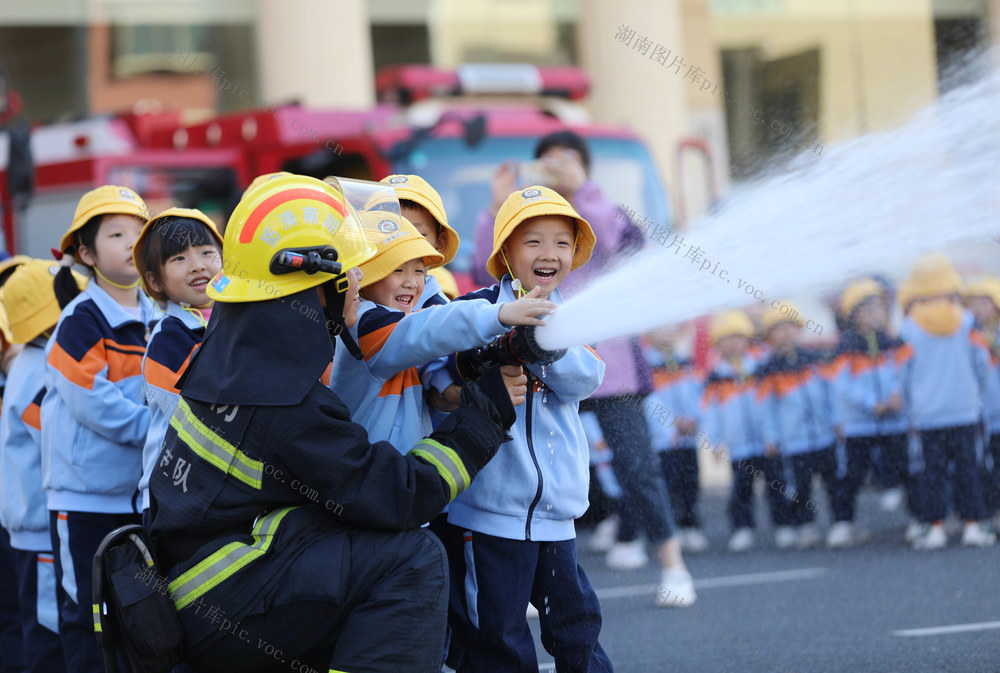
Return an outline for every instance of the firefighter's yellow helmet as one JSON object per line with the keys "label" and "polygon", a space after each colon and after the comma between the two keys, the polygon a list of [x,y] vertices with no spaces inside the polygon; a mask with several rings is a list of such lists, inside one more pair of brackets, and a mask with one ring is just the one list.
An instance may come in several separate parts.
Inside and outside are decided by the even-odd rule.
{"label": "firefighter's yellow helmet", "polygon": [[[230,217],[225,233],[222,271],[212,279],[207,290],[208,297],[221,302],[254,302],[284,297],[319,285],[371,258],[376,250],[367,240],[357,213],[345,197],[343,189],[335,180],[324,182],[307,176],[287,175],[264,181],[245,194]],[[329,264],[334,260],[331,248],[336,250],[335,264]]]}

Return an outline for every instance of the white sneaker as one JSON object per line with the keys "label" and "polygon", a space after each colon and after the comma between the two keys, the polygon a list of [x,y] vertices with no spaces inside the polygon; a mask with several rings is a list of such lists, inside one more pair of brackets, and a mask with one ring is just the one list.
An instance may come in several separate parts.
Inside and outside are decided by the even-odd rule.
{"label": "white sneaker", "polygon": [[947,546],[947,535],[942,524],[938,523],[930,526],[925,529],[924,533],[915,539],[912,544],[913,549],[918,550],[933,550],[942,549]]}
{"label": "white sneaker", "polygon": [[655,604],[660,607],[688,607],[696,601],[697,597],[694,587],[693,580],[689,572],[679,568],[670,568],[661,570],[661,579],[655,597]]}
{"label": "white sneaker", "polygon": [[930,525],[915,520],[910,522],[904,534],[905,543],[912,544],[917,539],[925,535]]}
{"label": "white sneaker", "polygon": [[880,504],[883,511],[889,512],[898,510],[902,506],[904,495],[902,489],[898,488],[891,488],[884,490],[880,498]]}
{"label": "white sneaker", "polygon": [[681,547],[683,552],[692,553],[700,553],[706,551],[709,547],[709,541],[699,528],[682,528],[679,534]]}
{"label": "white sneaker", "polygon": [[812,548],[820,544],[822,540],[817,524],[811,523],[800,526],[796,543],[797,548],[802,549]]}
{"label": "white sneaker", "polygon": [[729,551],[737,553],[747,551],[753,547],[755,543],[755,538],[753,530],[747,526],[739,529],[733,534],[728,543],[728,547]]}
{"label": "white sneaker", "polygon": [[777,549],[787,549],[795,546],[798,539],[798,535],[794,527],[788,526],[780,526],[775,529],[774,538]]}
{"label": "white sneaker", "polygon": [[828,533],[826,541],[827,547],[832,549],[848,547],[854,545],[853,527],[850,521],[838,521],[832,525]]}
{"label": "white sneaker", "polygon": [[608,552],[606,556],[606,563],[611,569],[626,570],[636,569],[644,567],[648,564],[648,559],[641,541],[638,540],[630,542],[616,542]]}
{"label": "white sneaker", "polygon": [[600,522],[596,527],[593,535],[589,540],[586,546],[587,551],[591,553],[606,553],[611,550],[615,543],[619,524],[617,517],[612,516]]}
{"label": "white sneaker", "polygon": [[971,546],[982,547],[994,545],[996,541],[996,534],[987,530],[977,522],[971,521],[966,523],[963,532],[961,542],[962,546]]}

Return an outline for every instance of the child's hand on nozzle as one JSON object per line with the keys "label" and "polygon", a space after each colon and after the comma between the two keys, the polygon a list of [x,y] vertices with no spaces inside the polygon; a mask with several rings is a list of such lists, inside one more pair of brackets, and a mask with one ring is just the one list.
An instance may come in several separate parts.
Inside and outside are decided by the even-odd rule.
{"label": "child's hand on nozzle", "polygon": [[506,326],[523,325],[533,325],[540,326],[546,324],[538,317],[554,313],[558,305],[548,300],[539,298],[542,289],[536,286],[527,294],[518,300],[506,303],[501,306],[498,317],[501,323]]}
{"label": "child's hand on nozzle", "polygon": [[527,378],[521,366],[515,365],[501,365],[499,369],[511,400],[514,407],[525,403],[526,399],[527,383]]}

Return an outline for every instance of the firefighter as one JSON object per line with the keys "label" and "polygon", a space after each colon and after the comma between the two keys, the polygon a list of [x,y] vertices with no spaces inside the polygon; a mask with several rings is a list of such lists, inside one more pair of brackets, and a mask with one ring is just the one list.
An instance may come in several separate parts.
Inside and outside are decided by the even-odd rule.
{"label": "firefighter", "polygon": [[463,403],[437,430],[403,455],[387,442],[369,443],[365,429],[350,420],[347,407],[319,379],[333,355],[328,324],[338,330],[343,321],[343,299],[352,278],[346,272],[372,256],[356,213],[339,186],[292,174],[266,181],[247,193],[233,213],[225,233],[223,270],[211,281],[208,293],[216,302],[203,343],[179,383],[181,394],[150,481],[152,529],[166,586],[182,621],[192,664],[205,670],[308,670],[364,672],[439,671],[445,636],[447,565],[440,543],[421,526],[464,490],[499,447],[514,418],[514,410],[498,372],[464,396]]}

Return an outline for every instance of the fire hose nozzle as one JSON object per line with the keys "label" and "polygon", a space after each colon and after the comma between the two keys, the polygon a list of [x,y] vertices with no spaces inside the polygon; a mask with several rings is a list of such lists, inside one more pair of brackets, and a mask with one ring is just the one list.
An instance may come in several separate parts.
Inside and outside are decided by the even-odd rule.
{"label": "fire hose nozzle", "polygon": [[508,332],[498,337],[486,346],[460,352],[455,355],[455,367],[459,375],[466,381],[476,381],[486,372],[495,367],[507,365],[551,364],[565,355],[567,349],[555,350],[548,350],[541,347],[536,339],[536,326],[517,326]]}

